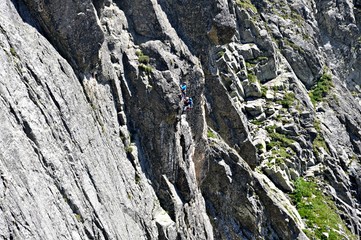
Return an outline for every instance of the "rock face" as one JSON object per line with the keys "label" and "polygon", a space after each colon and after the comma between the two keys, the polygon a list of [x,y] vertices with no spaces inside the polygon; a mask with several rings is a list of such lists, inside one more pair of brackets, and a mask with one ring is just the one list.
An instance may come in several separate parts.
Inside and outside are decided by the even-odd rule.
{"label": "rock face", "polygon": [[[325,238],[358,239],[361,234],[361,156],[360,1],[248,0],[226,1],[125,0],[61,1],[2,0],[0,4],[0,150],[0,239],[314,239]],[[307,206],[316,209],[311,200],[323,195],[325,202],[337,217],[337,225],[320,218],[311,222],[299,201],[311,197]],[[179,84],[187,82],[187,95],[194,99],[193,109],[184,113]],[[303,178],[316,186],[317,192],[297,198]]]}
{"label": "rock face", "polygon": [[40,25],[45,35],[60,52],[64,56],[68,59],[68,61],[79,68],[82,72],[89,71],[97,65],[99,59],[98,54],[100,47],[104,40],[104,33],[99,25],[96,11],[94,6],[90,0],[86,1],[47,2],[41,1],[29,1],[25,0],[25,4],[29,7],[30,13]]}

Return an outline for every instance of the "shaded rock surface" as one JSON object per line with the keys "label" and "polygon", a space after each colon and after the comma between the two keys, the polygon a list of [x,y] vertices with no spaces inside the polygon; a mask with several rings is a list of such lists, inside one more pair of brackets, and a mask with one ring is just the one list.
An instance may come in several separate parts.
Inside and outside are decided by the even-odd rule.
{"label": "shaded rock surface", "polygon": [[[296,188],[295,181],[300,177],[315,181],[323,192],[335,205],[335,211],[340,217],[339,229],[326,229],[321,236],[326,237],[336,230],[344,239],[358,239],[361,231],[361,158],[360,1],[306,1],[302,0],[248,1],[203,0],[199,1],[129,0],[57,1],[3,0],[0,4],[0,140],[0,239],[308,239],[317,227],[310,225],[305,217],[300,215],[290,195]],[[187,95],[195,99],[192,111],[183,112],[179,84],[187,82]],[[330,78],[332,83],[320,89]]]}

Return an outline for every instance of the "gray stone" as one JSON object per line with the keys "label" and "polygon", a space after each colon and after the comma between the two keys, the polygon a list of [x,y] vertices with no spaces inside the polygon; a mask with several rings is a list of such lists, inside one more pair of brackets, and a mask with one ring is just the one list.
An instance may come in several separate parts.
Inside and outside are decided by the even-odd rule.
{"label": "gray stone", "polygon": [[258,45],[252,44],[244,44],[240,46],[239,45],[238,50],[237,48],[239,54],[243,56],[243,57],[247,62],[247,60],[251,60],[257,58],[259,55],[260,57],[260,51],[257,46]]}
{"label": "gray stone", "polygon": [[278,167],[279,166],[276,166],[272,167],[265,167],[264,170],[266,174],[272,181],[276,186],[280,188],[284,191],[288,192],[292,192],[293,190],[292,184],[289,179],[285,171]]}
{"label": "gray stone", "polygon": [[286,124],[277,128],[276,131],[285,135],[290,136],[297,136],[299,135],[299,131],[297,125],[294,123],[288,123],[290,124]]}
{"label": "gray stone", "polygon": [[[227,6],[229,4],[225,4],[224,8],[222,8],[221,12],[217,14],[213,20],[212,26],[210,32],[209,30],[208,35],[212,42],[217,45],[220,44],[224,44],[229,43],[234,35],[236,29],[235,21],[229,13]],[[222,2],[226,3],[226,0]]]}
{"label": "gray stone", "polygon": [[246,80],[242,82],[243,90],[244,88],[245,97],[261,97],[262,95],[260,84],[258,81],[254,82],[248,81],[250,80]]}
{"label": "gray stone", "polygon": [[261,83],[268,81],[277,77],[277,74],[278,66],[274,57],[268,57],[266,62],[264,63],[259,63],[257,67],[257,75]]}
{"label": "gray stone", "polygon": [[246,111],[254,117],[261,115],[264,112],[263,107],[263,105],[266,103],[262,100],[257,100],[253,101],[248,101],[246,105],[245,106]]}

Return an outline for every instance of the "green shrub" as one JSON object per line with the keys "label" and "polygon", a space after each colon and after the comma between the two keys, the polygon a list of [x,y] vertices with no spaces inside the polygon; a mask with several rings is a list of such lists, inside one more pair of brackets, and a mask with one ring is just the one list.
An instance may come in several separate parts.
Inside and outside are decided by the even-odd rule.
{"label": "green shrub", "polygon": [[259,126],[264,124],[264,121],[256,119],[252,119],[250,122],[255,125]]}
{"label": "green shrub", "polygon": [[248,60],[247,62],[252,65],[254,66],[258,64],[259,63],[263,63],[263,64],[267,62],[268,61],[268,57],[264,56],[259,56],[259,57],[252,59]]}
{"label": "green shrub", "polygon": [[129,154],[133,152],[133,148],[131,146],[128,146],[128,148],[127,146],[125,150],[127,154],[128,152]]}
{"label": "green shrub", "polygon": [[263,85],[261,85],[262,98],[263,96],[265,99],[268,89],[269,88]]}
{"label": "green shrub", "polygon": [[302,32],[302,36],[305,41],[307,41],[311,39],[311,36],[307,34],[303,33]]}
{"label": "green shrub", "polygon": [[296,44],[285,38],[284,37],[283,43],[284,41],[284,44],[291,47],[291,48],[299,53],[304,53],[304,49],[299,46]]}
{"label": "green shrub", "polygon": [[283,164],[284,162],[283,158],[277,157],[275,160],[275,164],[278,165],[278,166]]}
{"label": "green shrub", "polygon": [[266,130],[269,134],[274,133],[277,126],[275,125],[269,125],[271,126],[266,126],[265,128]]}
{"label": "green shrub", "polygon": [[141,55],[143,55],[142,51],[140,50],[136,50],[135,54],[139,57]]}
{"label": "green shrub", "polygon": [[250,83],[254,83],[258,82],[258,80],[257,76],[251,73],[248,73],[248,79]]}
{"label": "green shrub", "polygon": [[272,141],[277,142],[279,143],[276,145],[280,146],[287,147],[294,143],[294,140],[288,138],[283,134],[278,133],[276,132],[272,132],[274,133],[270,133],[269,136],[271,137]]}
{"label": "green shrub", "polygon": [[78,222],[83,222],[83,219],[81,215],[79,214],[75,214],[75,217]]}
{"label": "green shrub", "polygon": [[143,54],[141,50],[138,50],[135,52],[138,57],[138,61],[140,64],[139,63],[138,68],[142,71],[146,72],[149,76],[150,73],[152,73],[153,69],[152,67],[148,65],[150,61],[150,60],[149,56]]}
{"label": "green shrub", "polygon": [[138,68],[143,71],[147,73],[148,74],[149,74],[153,72],[153,68],[151,66],[143,64],[142,62],[141,64],[139,64]]}
{"label": "green shrub", "polygon": [[274,85],[273,84],[272,89],[275,93],[281,90],[282,90],[282,86]]}
{"label": "green shrub", "polygon": [[238,95],[237,91],[232,91],[230,94],[231,98],[237,97]]}
{"label": "green shrub", "polygon": [[12,46],[10,49],[10,54],[11,52],[12,56],[17,57],[17,54],[14,48]]}
{"label": "green shrub", "polygon": [[247,71],[249,73],[253,73],[253,69],[256,65],[256,64],[249,62],[245,62]]}
{"label": "green shrub", "polygon": [[257,144],[256,147],[259,151],[260,150],[264,149],[264,146],[261,144]]}
{"label": "green shrub", "polygon": [[139,64],[140,63],[147,64],[151,61],[150,60],[149,56],[143,54],[141,50],[137,50],[136,53],[136,54],[138,57]]}
{"label": "green shrub", "polygon": [[139,56],[138,61],[141,63],[148,64],[150,60],[149,57],[150,56],[143,55],[141,56]]}
{"label": "green shrub", "polygon": [[225,52],[224,50],[219,50],[221,51],[217,52],[217,56],[220,58],[222,58],[224,56]]}
{"label": "green shrub", "polygon": [[135,173],[135,183],[138,184],[141,182],[141,176],[137,173]]}
{"label": "green shrub", "polygon": [[268,61],[268,57],[264,56],[260,56],[256,58],[256,61],[259,62]]}
{"label": "green shrub", "polygon": [[[337,213],[337,209],[334,203],[329,197],[325,196],[315,182],[307,181],[302,178],[298,178],[295,183],[295,191],[290,195],[300,215],[305,221],[307,227],[304,231],[307,236],[311,239],[325,239],[323,233],[329,233],[329,239],[345,239],[345,234],[350,239],[357,239],[347,228],[345,224]],[[346,233],[342,236],[341,232]]]}
{"label": "green shrub", "polygon": [[281,100],[278,100],[277,103],[282,105],[282,107],[287,108],[289,108],[294,103],[295,99],[295,94],[292,92],[288,92],[283,96],[285,97]]}
{"label": "green shrub", "polygon": [[316,131],[319,132],[321,131],[321,123],[319,119],[315,119],[314,123],[313,124]]}
{"label": "green shrub", "polygon": [[291,12],[282,11],[282,13],[276,14],[279,16],[283,18],[284,19],[288,19],[290,20],[299,27],[302,27],[302,24],[304,21],[303,17],[296,11],[293,9],[291,9]]}
{"label": "green shrub", "polygon": [[332,78],[330,74],[324,73],[318,80],[315,86],[310,90],[309,95],[310,98],[313,104],[316,105],[316,103],[323,101],[324,98],[328,95],[331,90],[332,87],[334,86],[332,82]]}
{"label": "green shrub", "polygon": [[210,130],[208,130],[207,133],[207,137],[210,138],[217,138],[216,134],[212,131]]}
{"label": "green shrub", "polygon": [[330,151],[321,132],[321,128],[319,119],[314,121],[314,126],[317,132],[317,135],[315,139],[313,140],[312,145],[314,153],[317,155],[319,154],[319,149],[322,148],[328,152],[330,155]]}
{"label": "green shrub", "polygon": [[317,155],[319,154],[319,149],[321,148],[325,149],[330,155],[330,151],[323,137],[319,134],[318,134],[314,140],[313,139],[312,145],[314,153]]}
{"label": "green shrub", "polygon": [[127,196],[129,200],[132,200],[133,196],[131,193],[127,193]]}
{"label": "green shrub", "polygon": [[288,159],[292,157],[292,155],[291,154],[287,152],[286,148],[281,146],[282,147],[280,147],[276,150],[272,150],[272,154],[276,156],[276,155],[280,157],[281,158],[288,158]]}
{"label": "green shrub", "polygon": [[270,126],[266,126],[265,130],[268,132],[270,139],[271,137],[271,141],[266,144],[267,149],[269,150],[273,149],[272,152],[273,155],[277,155],[281,158],[289,158],[292,156],[286,150],[290,145],[294,143],[294,140],[287,138],[287,136],[283,134],[275,132],[276,126],[274,125]]}

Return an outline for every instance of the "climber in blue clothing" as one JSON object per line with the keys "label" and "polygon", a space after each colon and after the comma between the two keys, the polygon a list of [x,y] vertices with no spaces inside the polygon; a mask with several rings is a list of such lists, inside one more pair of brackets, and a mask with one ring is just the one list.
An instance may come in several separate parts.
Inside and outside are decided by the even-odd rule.
{"label": "climber in blue clothing", "polygon": [[184,82],[180,85],[181,91],[181,99],[184,99],[186,95],[186,92],[187,86],[185,82]]}

